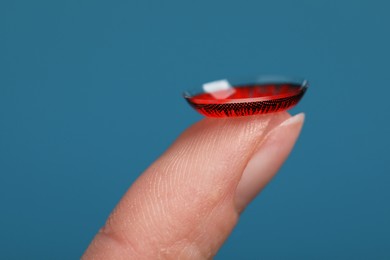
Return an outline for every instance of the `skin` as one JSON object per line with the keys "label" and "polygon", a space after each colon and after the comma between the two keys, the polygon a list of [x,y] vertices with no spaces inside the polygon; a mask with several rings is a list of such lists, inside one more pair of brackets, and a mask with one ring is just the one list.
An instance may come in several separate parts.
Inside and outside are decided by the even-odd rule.
{"label": "skin", "polygon": [[301,114],[291,117],[286,111],[274,114],[235,118],[215,119],[206,118],[187,129],[163,155],[148,168],[128,190],[109,217],[105,225],[94,238],[82,258],[83,259],[211,259],[222,245],[238,221],[240,214],[255,196],[260,192],[276,173],[288,156],[298,138],[305,116]]}

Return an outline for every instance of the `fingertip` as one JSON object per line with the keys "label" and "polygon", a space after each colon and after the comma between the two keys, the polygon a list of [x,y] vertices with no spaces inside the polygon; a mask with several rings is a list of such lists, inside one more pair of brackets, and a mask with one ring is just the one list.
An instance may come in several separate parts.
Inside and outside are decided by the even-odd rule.
{"label": "fingertip", "polygon": [[[283,122],[292,117],[287,112],[280,112],[275,114],[234,118],[216,119],[206,118],[187,129],[178,139],[153,165],[148,168],[126,193],[110,217],[108,223],[110,234],[116,239],[108,247],[95,242],[86,255],[108,255],[126,251],[123,245],[131,245],[132,251],[138,254],[152,257],[159,256],[163,252],[174,258],[180,255],[197,255],[210,256],[214,255],[230,233],[236,223],[238,216],[234,201],[235,196],[244,171],[257,147],[265,143],[264,138]],[[102,236],[98,235],[96,239],[102,240]],[[126,243],[117,243],[117,241],[129,241]],[[249,178],[248,182],[255,182]]]}

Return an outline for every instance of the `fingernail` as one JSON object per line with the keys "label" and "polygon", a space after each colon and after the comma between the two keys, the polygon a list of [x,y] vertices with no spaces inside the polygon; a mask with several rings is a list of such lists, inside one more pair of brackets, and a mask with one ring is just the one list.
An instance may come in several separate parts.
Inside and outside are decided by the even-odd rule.
{"label": "fingernail", "polygon": [[235,203],[237,211],[240,212],[247,206],[274,176],[287,158],[293,147],[297,139],[303,124],[305,116],[302,112],[284,121],[269,132],[264,138],[257,151],[253,155],[249,161],[244,171],[236,190],[235,199]]}

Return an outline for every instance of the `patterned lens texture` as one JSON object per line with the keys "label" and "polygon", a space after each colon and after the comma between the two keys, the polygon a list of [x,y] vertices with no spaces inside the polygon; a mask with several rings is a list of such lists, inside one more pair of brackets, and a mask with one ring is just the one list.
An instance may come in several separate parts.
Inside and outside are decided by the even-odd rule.
{"label": "patterned lens texture", "polygon": [[238,86],[234,86],[229,89],[212,92],[195,94],[195,95],[185,97],[189,104],[198,112],[208,117],[228,117],[247,116],[251,115],[272,113],[286,110],[291,108],[299,102],[303,96],[307,88],[307,85],[293,84],[250,84]]}

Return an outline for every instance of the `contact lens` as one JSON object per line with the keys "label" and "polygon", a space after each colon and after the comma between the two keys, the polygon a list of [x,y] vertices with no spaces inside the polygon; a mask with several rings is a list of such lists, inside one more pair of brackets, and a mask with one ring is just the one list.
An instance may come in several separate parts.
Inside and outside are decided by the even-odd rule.
{"label": "contact lens", "polygon": [[202,85],[199,89],[184,92],[183,96],[192,107],[201,114],[210,117],[233,117],[272,113],[287,110],[295,106],[301,99],[305,93],[308,87],[308,81],[279,76],[263,76],[254,79],[240,80],[230,80],[224,79],[206,83]]}

